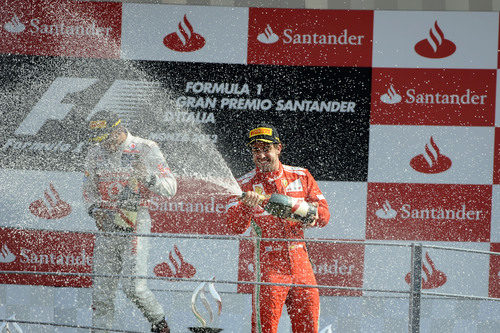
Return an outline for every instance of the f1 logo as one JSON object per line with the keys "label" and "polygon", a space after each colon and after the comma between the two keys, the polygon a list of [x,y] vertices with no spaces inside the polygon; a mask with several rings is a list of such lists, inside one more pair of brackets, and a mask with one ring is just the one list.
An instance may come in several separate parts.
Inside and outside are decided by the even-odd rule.
{"label": "f1 logo", "polygon": [[[94,78],[57,77],[52,83],[26,117],[15,131],[14,135],[36,135],[45,123],[49,120],[63,120],[76,105],[62,102],[67,95],[77,93],[83,91],[88,88],[99,80]],[[125,94],[136,97],[134,102],[130,102],[134,109],[139,110],[147,109],[153,95],[158,96],[164,93],[162,86],[159,82],[149,82],[129,80],[115,80],[111,85],[104,93],[86,119],[88,121],[93,114],[99,110],[106,108],[113,110],[119,110],[121,106],[117,101]],[[123,119],[129,122],[130,119]]]}
{"label": "f1 logo", "polygon": [[83,91],[93,84],[99,79],[87,78],[57,77],[50,86],[20,125],[15,132],[16,135],[35,135],[45,123],[48,119],[59,120],[63,120],[75,105],[72,104],[66,104],[61,102],[68,94]]}

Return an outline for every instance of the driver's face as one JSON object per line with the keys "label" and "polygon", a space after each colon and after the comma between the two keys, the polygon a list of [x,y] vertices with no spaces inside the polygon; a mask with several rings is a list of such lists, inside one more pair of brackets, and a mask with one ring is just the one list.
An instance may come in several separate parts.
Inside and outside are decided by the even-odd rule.
{"label": "driver's face", "polygon": [[119,128],[118,128],[109,134],[109,136],[100,144],[107,150],[112,151],[116,151],[119,145],[123,142],[125,134],[123,130]]}
{"label": "driver's face", "polygon": [[279,157],[282,148],[281,144],[275,144],[258,141],[251,145],[252,158],[256,167],[261,171],[266,172],[270,172],[275,171],[279,169]]}

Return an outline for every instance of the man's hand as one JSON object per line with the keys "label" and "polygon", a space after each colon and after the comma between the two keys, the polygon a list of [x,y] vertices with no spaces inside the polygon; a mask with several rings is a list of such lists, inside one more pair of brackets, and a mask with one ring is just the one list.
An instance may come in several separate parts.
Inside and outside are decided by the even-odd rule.
{"label": "man's hand", "polygon": [[97,229],[101,231],[105,231],[104,228],[104,224],[105,220],[107,217],[107,215],[105,211],[98,209],[93,214],[93,216],[95,220]]}
{"label": "man's hand", "polygon": [[133,170],[132,177],[142,182],[146,182],[148,175],[147,169],[143,162],[139,161],[138,161],[132,164]]}
{"label": "man's hand", "polygon": [[247,191],[240,201],[246,205],[250,207],[254,207],[259,205],[261,203],[262,199],[262,195],[258,194],[257,192],[251,191]]}
{"label": "man's hand", "polygon": [[[309,223],[304,225],[304,228],[310,228],[315,227],[318,219],[319,219],[319,214],[317,209],[316,212],[314,219]],[[309,204],[314,206],[317,207],[318,207],[318,203],[316,202],[310,202]]]}

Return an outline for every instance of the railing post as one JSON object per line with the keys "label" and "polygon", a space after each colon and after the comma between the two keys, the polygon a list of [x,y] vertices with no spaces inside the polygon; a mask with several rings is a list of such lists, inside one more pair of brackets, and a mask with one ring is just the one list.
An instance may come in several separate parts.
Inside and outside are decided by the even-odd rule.
{"label": "railing post", "polygon": [[410,333],[419,333],[420,329],[421,295],[422,271],[422,244],[418,244],[412,243],[411,250],[411,277],[410,286],[409,309],[409,316],[408,327]]}

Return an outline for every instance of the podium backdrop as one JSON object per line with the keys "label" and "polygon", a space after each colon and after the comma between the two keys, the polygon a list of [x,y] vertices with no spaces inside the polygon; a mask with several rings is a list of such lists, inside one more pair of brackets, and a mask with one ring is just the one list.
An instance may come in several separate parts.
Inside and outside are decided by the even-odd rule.
{"label": "podium backdrop", "polygon": [[[106,2],[16,1],[2,2],[0,14],[1,121],[0,126],[0,249],[0,270],[90,273],[94,236],[83,232],[97,230],[82,205],[82,163],[88,146],[84,131],[87,118],[102,107],[121,113],[132,133],[157,141],[174,173],[182,174],[186,156],[201,146],[215,147],[236,178],[254,168],[244,142],[248,128],[262,121],[275,124],[285,144],[283,163],[308,168],[319,183],[330,205],[332,217],[327,227],[307,232],[311,238],[429,244],[499,252],[500,236],[500,107],[496,104],[499,66],[499,12],[427,12],[276,9],[126,4]],[[319,284],[374,289],[408,289],[409,249],[360,245],[314,243],[308,247]],[[252,244],[248,241],[232,241],[154,238],[150,258],[150,276],[245,280],[253,277]],[[425,290],[455,294],[500,297],[499,257],[428,249],[424,256]],[[156,196],[151,209],[154,233],[223,234],[218,224],[224,213],[224,199],[215,193],[199,196],[191,193],[190,180],[180,177],[179,195],[170,200]],[[91,287],[90,278],[3,274],[0,278],[6,289],[22,285]],[[323,301],[332,296],[370,296],[384,293],[321,289]],[[194,283],[151,281],[152,288],[192,291]],[[249,293],[248,286],[221,285],[219,290],[230,293]]]}

